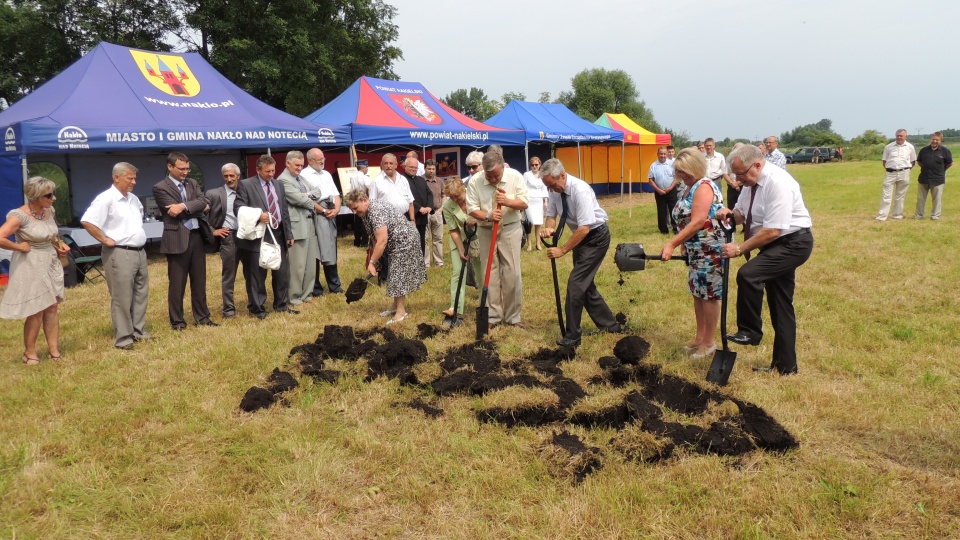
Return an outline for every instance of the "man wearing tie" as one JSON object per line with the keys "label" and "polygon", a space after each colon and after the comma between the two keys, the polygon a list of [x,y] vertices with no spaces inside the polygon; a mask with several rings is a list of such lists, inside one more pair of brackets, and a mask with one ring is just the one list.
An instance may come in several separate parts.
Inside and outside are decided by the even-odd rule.
{"label": "man wearing tie", "polygon": [[745,145],[732,151],[729,158],[731,170],[745,187],[733,211],[723,208],[716,213],[717,220],[726,220],[731,213],[738,223],[744,223],[744,240],[741,244],[729,243],[722,247],[723,258],[734,258],[758,248],[759,254],[740,267],[737,274],[737,316],[738,332],[727,336],[728,340],[741,345],[758,345],[763,337],[761,313],[764,293],[766,292],[772,325],[775,331],[772,366],[768,368],[754,368],[755,371],[774,371],[780,374],[797,373],[796,334],[796,317],[793,303],[796,269],[809,259],[814,245],[811,216],[804,204],[799,185],[787,171],[766,161],[758,148],[752,145]]}
{"label": "man wearing tie", "polygon": [[576,346],[580,344],[582,331],[580,325],[582,313],[584,307],[599,331],[619,333],[622,328],[595,285],[594,278],[608,250],[610,243],[610,232],[607,225],[608,215],[599,205],[593,190],[587,183],[566,173],[561,162],[554,158],[543,163],[540,170],[540,177],[550,192],[545,222],[539,234],[544,238],[553,236],[558,215],[562,216],[560,222],[569,226],[573,234],[564,244],[547,250],[547,256],[552,259],[559,258],[573,250],[573,267],[568,279],[565,308],[566,316],[566,335],[556,343],[561,346]]}
{"label": "man wearing tie", "polygon": [[206,195],[210,205],[208,220],[219,242],[219,251],[222,264],[221,276],[222,298],[222,313],[225,318],[235,317],[236,313],[234,301],[235,280],[239,262],[236,239],[236,233],[238,226],[234,210],[236,203],[236,192],[240,177],[240,170],[238,166],[232,163],[227,163],[221,168],[225,186],[206,191]]}
{"label": "man wearing tie", "polygon": [[[288,306],[289,282],[289,257],[287,248],[294,246],[294,239],[283,185],[274,181],[276,161],[268,155],[263,155],[256,162],[257,174],[240,182],[234,210],[235,216],[242,207],[252,207],[261,211],[260,222],[265,224],[273,233],[281,252],[281,264],[279,270],[272,270],[273,306],[275,312],[300,313]],[[241,253],[248,296],[248,310],[256,317],[261,320],[267,317],[265,306],[267,297],[265,285],[267,270],[259,266],[259,256],[261,239],[245,240],[238,238],[237,243]],[[264,232],[265,241],[272,241],[269,232]]]}
{"label": "man wearing tie", "polygon": [[168,266],[168,309],[171,326],[177,332],[186,328],[183,311],[183,299],[188,278],[190,282],[192,312],[197,325],[219,326],[210,320],[206,299],[206,275],[204,243],[201,233],[199,221],[209,209],[209,202],[195,180],[186,178],[190,171],[190,161],[182,152],[172,152],[167,159],[168,176],[153,186],[152,191],[157,204],[161,211],[164,227],[161,239],[161,253],[166,254]]}
{"label": "man wearing tie", "polygon": [[294,242],[289,251],[290,257],[290,282],[289,293],[291,305],[296,306],[311,300],[316,276],[316,262],[319,252],[315,223],[316,215],[324,210],[316,201],[320,191],[313,192],[301,176],[304,165],[304,155],[298,151],[291,151],[286,154],[286,169],[277,177],[284,190],[289,213]]}

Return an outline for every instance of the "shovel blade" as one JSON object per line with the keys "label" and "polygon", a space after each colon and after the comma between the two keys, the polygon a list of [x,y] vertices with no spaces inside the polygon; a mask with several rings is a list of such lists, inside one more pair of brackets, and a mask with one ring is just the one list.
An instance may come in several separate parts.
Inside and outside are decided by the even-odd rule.
{"label": "shovel blade", "polygon": [[489,332],[489,308],[484,306],[476,308],[476,339],[480,340]]}
{"label": "shovel blade", "polygon": [[706,377],[706,381],[722,386],[727,385],[736,360],[737,353],[729,350],[716,350],[712,362]]}

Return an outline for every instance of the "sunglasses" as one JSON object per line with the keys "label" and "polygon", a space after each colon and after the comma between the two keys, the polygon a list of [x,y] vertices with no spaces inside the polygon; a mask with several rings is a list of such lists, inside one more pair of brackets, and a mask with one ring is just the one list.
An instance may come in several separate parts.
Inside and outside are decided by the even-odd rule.
{"label": "sunglasses", "polygon": [[55,195],[53,192],[49,192],[51,193],[44,194],[42,197],[49,199],[53,199]]}
{"label": "sunglasses", "polygon": [[467,168],[472,171],[472,170],[479,169],[480,165],[468,165]]}

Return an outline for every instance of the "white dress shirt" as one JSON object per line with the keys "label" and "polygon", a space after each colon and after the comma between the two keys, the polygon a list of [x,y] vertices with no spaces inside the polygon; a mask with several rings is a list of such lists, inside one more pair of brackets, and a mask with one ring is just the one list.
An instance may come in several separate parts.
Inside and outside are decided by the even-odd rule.
{"label": "white dress shirt", "polygon": [[369,198],[371,201],[376,200],[381,200],[386,202],[395,208],[400,214],[408,214],[410,205],[414,200],[408,181],[402,174],[395,172],[394,180],[388,179],[383,171],[372,180],[369,189]]}
{"label": "white dress shirt", "polygon": [[812,221],[809,212],[804,204],[799,185],[793,177],[785,170],[769,162],[764,164],[756,185],[752,187],[744,186],[735,208],[746,218],[751,212],[752,189],[758,191],[752,206],[751,227],[751,236],[756,235],[761,228],[780,229],[780,237],[812,226]]}
{"label": "white dress shirt", "polygon": [[117,245],[140,248],[146,243],[146,236],[143,226],[143,207],[138,197],[132,193],[122,194],[116,186],[112,186],[96,197],[81,218],[81,222],[86,222],[96,226],[108,237],[112,239]]}

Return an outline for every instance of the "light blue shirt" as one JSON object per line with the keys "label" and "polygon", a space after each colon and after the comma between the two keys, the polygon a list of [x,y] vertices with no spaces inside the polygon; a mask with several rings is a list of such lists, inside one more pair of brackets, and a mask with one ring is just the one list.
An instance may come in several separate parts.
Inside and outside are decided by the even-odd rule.
{"label": "light blue shirt", "polygon": [[670,188],[674,181],[674,169],[671,160],[667,159],[664,163],[657,161],[650,166],[648,178],[653,180],[657,187],[663,190]]}

